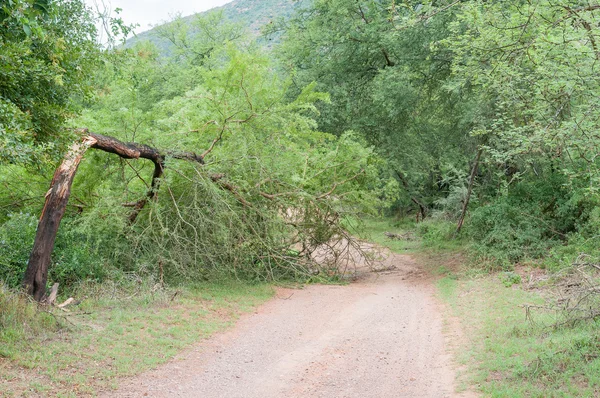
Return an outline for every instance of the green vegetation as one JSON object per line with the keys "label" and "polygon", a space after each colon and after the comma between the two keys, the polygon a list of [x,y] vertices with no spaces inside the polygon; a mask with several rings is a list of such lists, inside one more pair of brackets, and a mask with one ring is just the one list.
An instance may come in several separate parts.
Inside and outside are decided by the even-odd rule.
{"label": "green vegetation", "polygon": [[[371,210],[384,200],[385,178],[380,172],[385,166],[359,134],[349,131],[338,137],[315,129],[316,103],[330,100],[327,94],[315,91],[313,83],[306,86],[293,100],[284,100],[290,81],[272,74],[273,63],[259,51],[248,46],[239,29],[216,14],[199,17],[193,25],[201,34],[190,37],[184,25],[171,25],[161,30],[173,39],[176,49],[170,58],[160,58],[151,43],[140,44],[132,50],[108,50],[96,75],[96,95],[69,124],[73,126],[89,126],[96,132],[166,150],[159,178],[153,177],[147,163],[90,150],[73,183],[71,203],[58,236],[50,270],[50,284],[58,282],[66,290],[84,281],[122,280],[127,273],[174,282],[230,278],[256,281],[273,280],[295,280],[311,274],[315,265],[305,260],[320,244],[345,235],[340,223],[347,214]],[[0,181],[7,189],[0,194],[3,228],[0,241],[2,277],[10,287],[17,287],[29,256],[21,242],[33,242],[35,217],[39,212],[48,186],[30,184],[40,172],[50,173],[54,162],[44,162],[42,170],[10,162],[3,164]],[[202,161],[200,165],[168,157],[174,151],[194,152]],[[289,249],[296,244],[301,248],[292,255]],[[24,177],[15,181],[15,173]]]}
{"label": "green vegetation", "polygon": [[553,397],[595,396],[600,386],[598,376],[600,350],[597,323],[586,323],[571,327],[551,328],[555,318],[550,314],[540,314],[540,310],[532,309],[532,320],[526,319],[526,305],[545,305],[544,301],[536,291],[528,291],[520,286],[509,287],[504,276],[481,277],[473,280],[449,280],[445,278],[440,281],[440,290],[450,304],[454,315],[460,317],[465,329],[469,331],[459,349],[463,351],[458,360],[470,368],[461,381],[468,385],[477,385],[485,395],[494,397],[507,396]]}
{"label": "green vegetation", "polygon": [[[49,161],[48,156],[55,156],[67,139],[73,139],[64,129],[65,123],[91,99],[97,86],[93,82],[94,70],[100,66],[104,56],[96,39],[96,29],[93,16],[81,1],[52,0],[11,0],[2,2],[0,6],[0,55],[2,62],[0,69],[0,162],[12,164],[34,163],[39,168]],[[116,19],[112,18],[105,21],[116,36],[129,33],[129,28]]]}
{"label": "green vegetation", "polygon": [[95,33],[93,21],[83,9],[83,4],[78,2],[58,1],[51,4],[47,1],[19,0],[1,3],[0,12],[0,56],[2,60],[0,71],[0,145],[0,161],[15,163],[31,162],[35,156],[39,156],[61,142],[62,127],[68,117],[74,110],[75,102],[71,99],[79,97],[83,100],[91,95],[93,88],[88,78],[99,61],[99,51],[92,38]]}
{"label": "green vegetation", "polygon": [[464,234],[475,242],[476,250],[482,260],[508,269],[514,262],[541,258],[551,249],[569,242],[595,236],[592,215],[597,207],[595,162],[597,99],[596,80],[593,70],[597,60],[595,19],[597,7],[580,6],[575,2],[493,3],[474,1],[454,3],[405,3],[399,5],[392,1],[358,2],[347,0],[317,1],[307,4],[286,23],[283,45],[275,50],[301,87],[304,82],[317,81],[317,88],[331,93],[331,102],[318,104],[320,112],[317,120],[322,128],[338,134],[347,129],[361,131],[379,154],[387,160],[391,176],[397,179],[399,190],[392,212],[403,214],[422,206],[438,219],[456,221],[467,198],[470,173],[479,148],[483,152],[476,171]]}
{"label": "green vegetation", "polygon": [[[113,316],[124,321],[111,327],[116,334],[138,333],[128,306],[166,286],[181,286],[185,293],[201,282],[204,290],[224,281],[297,283],[318,280],[341,281],[338,271],[318,273],[310,254],[334,239],[352,239],[346,228],[366,219],[356,232],[401,252],[426,253],[434,273],[444,276],[439,289],[460,317],[469,296],[482,306],[474,318],[475,339],[485,343],[474,348],[471,356],[478,364],[473,377],[489,395],[590,395],[597,392],[594,324],[600,315],[598,280],[600,211],[598,158],[600,101],[598,5],[569,0],[428,2],[398,2],[391,0],[236,1],[217,12],[172,21],[118,48],[114,44],[131,29],[117,17],[103,21],[111,35],[106,46],[98,43],[97,18],[80,0],[9,0],[0,4],[0,278],[2,284],[2,356],[26,367],[32,364],[20,345],[59,340],[66,331],[58,313],[36,310],[18,294],[52,173],[71,144],[81,138],[80,127],[124,141],[160,149],[160,159],[153,164],[123,153],[90,149],[80,165],[52,255],[48,287],[59,282],[61,295],[79,297],[131,288],[132,280],[140,286],[140,292],[104,313],[100,294],[92,311],[108,326]],[[549,293],[544,307],[556,312],[555,328],[539,330],[519,324],[507,308],[540,298],[522,288],[528,281],[520,271],[523,264],[549,272],[544,289],[586,285],[591,293],[584,297],[582,288],[559,291],[568,298],[565,304]],[[371,219],[375,214],[417,220],[395,224]],[[461,275],[477,275],[492,271],[500,273],[467,282]],[[447,265],[439,262],[458,248],[462,253]],[[190,332],[185,326],[171,324],[174,335]],[[461,272],[456,265],[465,261],[471,269]],[[149,300],[148,309],[154,306],[166,297]],[[169,311],[193,311],[168,304]]]}

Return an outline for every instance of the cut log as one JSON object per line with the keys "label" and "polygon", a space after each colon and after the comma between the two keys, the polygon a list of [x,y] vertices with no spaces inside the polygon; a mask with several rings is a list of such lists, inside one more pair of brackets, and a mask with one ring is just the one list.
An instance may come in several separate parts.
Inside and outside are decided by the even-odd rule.
{"label": "cut log", "polygon": [[64,309],[64,307],[65,307],[73,303],[76,300],[72,297],[70,297],[62,303],[56,306],[59,308]]}

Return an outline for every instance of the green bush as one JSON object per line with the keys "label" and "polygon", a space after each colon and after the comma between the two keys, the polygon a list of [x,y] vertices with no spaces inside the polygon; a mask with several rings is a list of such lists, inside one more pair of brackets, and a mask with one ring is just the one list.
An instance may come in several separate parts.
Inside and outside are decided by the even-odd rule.
{"label": "green bush", "polygon": [[506,266],[527,259],[535,259],[547,256],[551,248],[563,245],[589,216],[594,204],[574,190],[567,187],[567,181],[563,175],[551,174],[537,181],[517,183],[505,196],[496,198],[491,202],[472,211],[465,229],[467,234],[473,241],[473,250],[478,257]]}
{"label": "green bush", "polygon": [[72,229],[67,229],[60,237],[57,241],[52,258],[52,264],[49,270],[49,279],[52,283],[57,282],[64,286],[70,286],[79,281],[88,280],[101,281],[107,276],[107,267],[106,262],[97,249],[87,236],[83,235],[77,231]]}
{"label": "green bush", "polygon": [[28,262],[36,231],[37,225],[37,221],[36,217],[25,213],[8,214],[8,220],[2,226],[0,230],[0,281],[2,281],[8,286],[13,288],[19,286]]}
{"label": "green bush", "polygon": [[439,247],[444,245],[455,238],[456,224],[446,220],[434,218],[429,218],[422,222],[417,224],[417,233],[422,239],[424,245],[430,247]]}
{"label": "green bush", "polygon": [[581,233],[575,233],[570,235],[567,244],[554,247],[548,254],[544,262],[545,267],[552,271],[557,271],[571,266],[580,256],[584,257],[583,262],[596,263],[600,262],[600,235],[588,237]]}
{"label": "green bush", "polygon": [[[468,233],[473,240],[473,249],[478,256],[502,262],[515,263],[526,257],[531,258],[538,258],[544,255],[550,247],[558,243],[557,239],[548,238],[546,227],[537,218],[523,216],[524,209],[510,204],[505,201],[501,200],[495,203],[474,210],[469,221]],[[530,216],[536,213],[536,209],[530,208],[528,212]]]}
{"label": "green bush", "polygon": [[578,231],[579,235],[583,238],[597,238],[600,230],[600,205],[592,206],[587,206],[588,208],[585,213],[585,217],[582,217],[580,221],[579,220]]}
{"label": "green bush", "polygon": [[132,265],[131,252],[132,252],[131,243],[125,235],[125,218],[118,212],[112,214],[111,209],[117,209],[121,211],[120,206],[112,206],[108,204],[95,207],[92,211],[76,217],[63,219],[58,234],[52,257],[52,264],[49,270],[49,283],[59,282],[63,288],[68,288],[82,281],[101,282],[110,277],[116,277],[115,272],[128,270]]}
{"label": "green bush", "polygon": [[[103,281],[114,267],[110,266],[110,258],[125,248],[117,249],[118,245],[123,245],[123,241],[118,238],[115,233],[109,234],[105,230],[99,231],[100,225],[106,224],[105,220],[101,220],[95,225],[64,219],[61,225],[52,256],[52,262],[49,269],[49,279],[51,283],[58,282],[64,287],[70,286],[79,281],[84,280]],[[37,217],[24,213],[10,214],[0,230],[0,280],[12,289],[20,286],[29,258],[32,249],[37,227]]]}

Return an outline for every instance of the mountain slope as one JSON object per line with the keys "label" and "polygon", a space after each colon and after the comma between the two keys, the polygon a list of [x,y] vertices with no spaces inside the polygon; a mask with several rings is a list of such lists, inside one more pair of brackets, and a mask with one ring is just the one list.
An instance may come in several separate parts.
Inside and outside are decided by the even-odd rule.
{"label": "mountain slope", "polygon": [[[233,23],[238,23],[247,28],[251,35],[255,36],[259,36],[261,27],[277,18],[289,16],[302,2],[297,0],[235,0],[225,5],[212,9],[203,13],[195,14],[182,18],[187,23],[191,23],[196,16],[215,11],[216,10],[221,10],[226,18]],[[142,41],[148,41],[152,42],[160,49],[163,54],[169,54],[171,46],[169,41],[159,36],[156,27],[152,29],[138,34],[134,37],[128,40],[125,47],[131,47],[136,43]]]}

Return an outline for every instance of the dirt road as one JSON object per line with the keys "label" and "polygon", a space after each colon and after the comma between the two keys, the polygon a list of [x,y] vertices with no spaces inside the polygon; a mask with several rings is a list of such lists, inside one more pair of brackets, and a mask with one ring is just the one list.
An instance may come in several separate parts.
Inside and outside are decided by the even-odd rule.
{"label": "dirt road", "polygon": [[105,393],[105,397],[143,397],[264,398],[280,397],[291,398],[325,397],[339,398],[454,397],[454,370],[447,342],[442,331],[441,308],[433,296],[433,288],[409,256],[394,255],[386,261],[396,267],[393,271],[366,274],[359,281],[346,286],[310,286],[301,290],[279,289],[276,297],[253,313],[243,317],[233,329],[208,340],[162,367],[126,381],[118,390]]}

